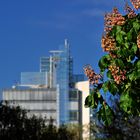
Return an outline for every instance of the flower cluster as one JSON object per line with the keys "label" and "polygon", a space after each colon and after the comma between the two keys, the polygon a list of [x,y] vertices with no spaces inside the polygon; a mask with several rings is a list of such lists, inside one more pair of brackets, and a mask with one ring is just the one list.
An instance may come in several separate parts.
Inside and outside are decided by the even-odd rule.
{"label": "flower cluster", "polygon": [[123,25],[125,22],[125,18],[119,13],[117,8],[114,8],[112,12],[113,13],[109,13],[105,14],[105,19],[104,17],[105,21],[105,27],[104,31],[107,33],[112,30],[112,27],[116,25]]}
{"label": "flower cluster", "polygon": [[101,41],[103,50],[106,52],[114,51],[116,48],[115,49],[116,44],[115,39],[111,37],[107,36],[109,35],[104,35],[103,34],[102,39]]}
{"label": "flower cluster", "polygon": [[137,45],[140,50],[140,33],[137,37]]}
{"label": "flower cluster", "polygon": [[135,9],[137,9],[137,11],[140,7],[140,0],[130,0]]}
{"label": "flower cluster", "polygon": [[110,65],[109,67],[109,71],[110,70],[115,82],[118,84],[119,84],[126,79],[126,70],[120,70],[120,68],[115,65]]}
{"label": "flower cluster", "polygon": [[128,18],[132,18],[136,17],[136,14],[134,10],[127,4],[125,6],[125,11],[127,12]]}
{"label": "flower cluster", "polygon": [[98,84],[100,79],[102,79],[102,76],[100,74],[96,74],[90,65],[86,65],[85,67],[84,65],[84,69],[83,67],[85,75],[88,77],[90,83],[94,85],[94,84]]}

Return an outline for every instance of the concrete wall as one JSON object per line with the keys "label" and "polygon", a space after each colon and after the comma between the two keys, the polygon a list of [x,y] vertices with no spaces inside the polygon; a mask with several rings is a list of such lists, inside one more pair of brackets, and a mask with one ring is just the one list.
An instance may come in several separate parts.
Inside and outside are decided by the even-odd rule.
{"label": "concrete wall", "polygon": [[18,105],[22,108],[28,111],[29,111],[28,116],[33,115],[33,114],[39,117],[40,116],[45,117],[49,120],[51,116],[55,121],[56,123],[57,119],[57,89],[55,88],[51,89],[47,89],[47,88],[45,89],[27,89],[23,90],[15,89],[10,89],[4,90],[2,94],[3,94],[3,101],[8,101],[10,105],[14,106],[18,106]]}
{"label": "concrete wall", "polygon": [[75,86],[77,89],[81,91],[82,96],[81,100],[82,100],[81,104],[82,102],[82,107],[81,111],[82,111],[81,115],[82,119],[83,130],[83,134],[81,135],[83,135],[83,139],[85,140],[89,140],[90,136],[90,127],[89,129],[90,121],[90,110],[89,108],[85,108],[84,105],[85,99],[88,95],[90,91],[89,85],[89,81],[83,81],[81,82],[77,82]]}

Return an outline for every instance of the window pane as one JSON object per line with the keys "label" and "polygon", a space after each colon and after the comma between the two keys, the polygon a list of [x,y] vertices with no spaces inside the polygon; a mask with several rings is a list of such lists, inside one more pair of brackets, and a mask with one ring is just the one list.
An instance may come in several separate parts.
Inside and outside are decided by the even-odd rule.
{"label": "window pane", "polygon": [[70,121],[74,121],[78,120],[78,112],[76,111],[70,111],[69,114]]}
{"label": "window pane", "polygon": [[70,91],[69,94],[69,100],[71,101],[79,99],[78,98],[78,96],[77,91]]}

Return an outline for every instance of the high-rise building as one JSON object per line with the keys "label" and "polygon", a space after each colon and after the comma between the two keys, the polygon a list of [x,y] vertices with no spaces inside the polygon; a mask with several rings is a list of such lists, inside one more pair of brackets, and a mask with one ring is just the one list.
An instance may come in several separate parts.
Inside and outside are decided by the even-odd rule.
{"label": "high-rise building", "polygon": [[89,113],[90,113],[89,109],[83,107],[85,98],[89,92],[89,82],[84,80],[84,76],[81,74],[73,74],[73,59],[70,53],[70,46],[67,39],[65,40],[64,45],[60,48],[58,50],[54,50],[50,51],[50,57],[41,57],[40,62],[40,72],[21,72],[21,82],[20,86],[15,87],[8,89],[3,90],[3,100],[7,100],[12,105],[19,105],[24,108],[30,111],[29,115],[30,114],[34,114],[38,115],[45,116],[49,119],[49,117],[52,117],[57,125],[68,123],[78,123],[82,124],[89,123]]}

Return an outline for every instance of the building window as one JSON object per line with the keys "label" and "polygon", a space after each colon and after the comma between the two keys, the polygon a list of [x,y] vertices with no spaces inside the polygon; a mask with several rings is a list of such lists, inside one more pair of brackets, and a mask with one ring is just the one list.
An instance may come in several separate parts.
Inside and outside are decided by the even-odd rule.
{"label": "building window", "polygon": [[76,91],[69,91],[69,101],[77,101],[78,99],[78,91],[74,90]]}
{"label": "building window", "polygon": [[78,119],[78,112],[76,111],[70,111],[69,113],[69,117],[70,121],[77,121]]}

